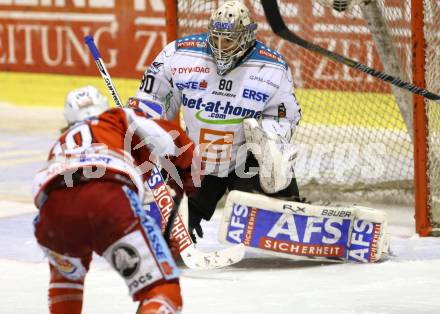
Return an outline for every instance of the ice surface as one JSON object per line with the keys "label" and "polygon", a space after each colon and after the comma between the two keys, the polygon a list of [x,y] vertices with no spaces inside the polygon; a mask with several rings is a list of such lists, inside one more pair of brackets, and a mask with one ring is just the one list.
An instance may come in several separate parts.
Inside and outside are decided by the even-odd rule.
{"label": "ice surface", "polygon": [[[440,238],[421,238],[415,235],[410,237],[394,236],[390,240],[394,256],[388,261],[373,265],[351,264],[324,265],[259,256],[254,253],[235,266],[215,271],[199,271],[184,269],[181,281],[186,313],[202,314],[209,313],[374,313],[439,313],[440,301],[438,294],[440,287]],[[46,313],[46,293],[48,277],[48,267],[32,235],[32,221],[34,212],[11,217],[0,218],[0,262],[1,276],[0,293],[2,301],[0,305],[0,313]],[[134,313],[136,307],[127,295],[127,290],[122,280],[106,263],[102,258],[95,256],[86,284],[84,313]],[[217,247],[216,234],[218,214],[213,221],[205,224],[206,239],[201,240],[200,249],[209,250]],[[5,203],[0,203],[0,210],[4,210]]]}
{"label": "ice surface", "polygon": [[[389,261],[377,264],[336,264],[324,265],[313,263],[297,262],[248,253],[245,260],[229,268],[213,271],[195,271],[184,268],[181,280],[184,303],[184,313],[195,314],[242,314],[253,313],[271,314],[300,313],[440,313],[440,238],[421,238],[414,234],[414,222],[412,209],[384,206],[378,206],[389,213],[392,255]],[[33,129],[24,131],[5,129],[0,125],[0,314],[20,313],[27,314],[47,313],[48,266],[33,237],[32,221],[36,213],[30,198],[32,176],[41,164],[50,144],[56,138],[56,133]],[[95,256],[86,284],[84,307],[83,313],[135,313],[136,306],[129,297],[124,282],[106,263],[102,258]],[[217,233],[219,218],[217,213],[211,222],[204,223],[205,238],[200,241],[199,249],[208,251],[218,248]]]}

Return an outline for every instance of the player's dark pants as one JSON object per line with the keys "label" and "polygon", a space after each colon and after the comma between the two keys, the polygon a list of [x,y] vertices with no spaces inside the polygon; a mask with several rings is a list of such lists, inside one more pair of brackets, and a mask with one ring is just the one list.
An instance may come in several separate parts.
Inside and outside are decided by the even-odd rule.
{"label": "player's dark pants", "polygon": [[[226,177],[218,177],[210,175],[206,175],[202,180],[201,187],[197,190],[196,194],[188,199],[188,210],[196,213],[204,219],[206,220],[210,220],[216,208],[218,202],[228,189],[229,191],[236,190],[246,192],[256,192],[262,194],[268,195],[275,198],[281,198],[293,201],[299,201],[299,192],[296,180],[294,177],[288,187],[280,191],[273,194],[268,194],[263,191],[260,185],[258,173],[251,177],[240,178],[234,171]],[[250,154],[247,159],[245,165],[245,173],[249,172],[250,168],[258,167],[258,163],[254,156]]]}

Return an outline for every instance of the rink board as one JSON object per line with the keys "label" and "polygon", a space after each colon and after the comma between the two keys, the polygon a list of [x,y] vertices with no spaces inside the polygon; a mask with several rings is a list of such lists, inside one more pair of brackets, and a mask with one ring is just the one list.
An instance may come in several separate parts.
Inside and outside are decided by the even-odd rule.
{"label": "rink board", "polygon": [[[297,88],[296,94],[301,106],[303,115],[300,123],[304,124],[334,126],[347,126],[345,121],[338,119],[328,119],[323,122],[323,116],[330,117],[337,117],[349,113],[357,118],[349,126],[373,128],[384,128],[396,130],[406,130],[398,108],[395,104],[391,94],[375,93],[347,92],[322,90],[304,89]],[[66,93],[72,89],[88,84],[96,86],[105,94],[107,89],[100,75],[92,76],[76,76],[30,73],[0,72],[0,79],[2,83],[0,87],[0,101],[21,106],[39,106],[62,107]],[[123,102],[135,93],[141,80],[119,78],[112,78]],[[371,119],[370,112],[385,112],[391,118],[378,124],[378,119]],[[337,103],[331,103],[325,99],[337,99]],[[397,125],[395,121],[401,120]],[[391,125],[390,121],[394,121]]]}

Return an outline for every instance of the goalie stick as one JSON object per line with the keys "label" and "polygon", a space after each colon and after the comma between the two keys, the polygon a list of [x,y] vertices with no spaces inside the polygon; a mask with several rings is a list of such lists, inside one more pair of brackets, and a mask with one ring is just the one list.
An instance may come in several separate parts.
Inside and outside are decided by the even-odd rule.
{"label": "goalie stick", "polygon": [[[153,194],[156,203],[160,211],[162,218],[166,223],[165,232],[166,241],[168,242],[170,236],[178,236],[179,246],[179,251],[183,261],[187,267],[194,269],[213,269],[225,267],[238,262],[243,259],[245,251],[244,245],[240,244],[216,251],[207,253],[197,250],[186,227],[183,222],[183,220],[176,207],[158,167],[153,164],[153,176],[155,176],[155,183],[147,181],[144,185],[149,188]],[[103,62],[92,36],[88,35],[84,39],[107,86],[117,107],[123,107],[122,103],[111,78]],[[159,196],[166,197],[171,203],[171,208],[162,202],[158,202]]]}
{"label": "goalie stick", "polygon": [[348,58],[305,40],[287,28],[280,13],[279,7],[276,0],[262,0],[261,2],[268,22],[274,33],[286,40],[302,47],[310,51],[318,53],[336,62],[343,64],[394,85],[398,87],[419,95],[436,102],[440,104],[440,95],[435,94],[425,89],[419,87],[383,72],[376,70],[354,60]]}

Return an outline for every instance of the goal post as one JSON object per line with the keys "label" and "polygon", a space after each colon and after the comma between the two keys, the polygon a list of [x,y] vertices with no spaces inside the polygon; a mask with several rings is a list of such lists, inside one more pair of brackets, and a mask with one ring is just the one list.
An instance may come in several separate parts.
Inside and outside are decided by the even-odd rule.
{"label": "goal post", "polygon": [[[293,74],[296,95],[302,108],[303,118],[294,136],[300,148],[295,171],[301,194],[312,201],[340,201],[405,205],[415,209],[416,230],[421,236],[438,235],[440,231],[440,104],[398,88],[282,39],[274,34],[268,24],[260,0],[242,0],[258,24],[257,38],[285,56]],[[440,94],[440,26],[435,21],[440,14],[440,2],[432,0],[367,0],[375,6],[362,6],[363,0],[337,0],[338,4],[349,3],[340,12],[325,3],[332,4],[334,0],[278,0],[282,17],[289,30],[309,42],[425,89],[436,94]],[[206,31],[210,15],[224,0],[166,0],[168,15],[175,23],[167,23],[170,41],[176,38]]]}
{"label": "goal post", "polygon": [[[428,137],[427,130],[428,121],[427,116],[425,99],[419,95],[413,95],[413,99],[414,151],[414,161],[415,173],[414,181],[415,187],[414,191],[415,195],[415,210],[416,230],[420,235],[425,236],[430,235],[432,231],[430,222],[429,203],[429,192],[428,188],[429,184],[428,171],[428,145],[427,141]],[[411,0],[411,22],[412,44],[413,59],[412,63],[413,83],[423,88],[426,86],[425,79],[425,49],[424,20],[424,13],[423,0]]]}
{"label": "goal post", "polygon": [[165,13],[166,23],[166,29],[167,43],[171,42],[177,39],[177,0],[165,0],[166,9]]}

